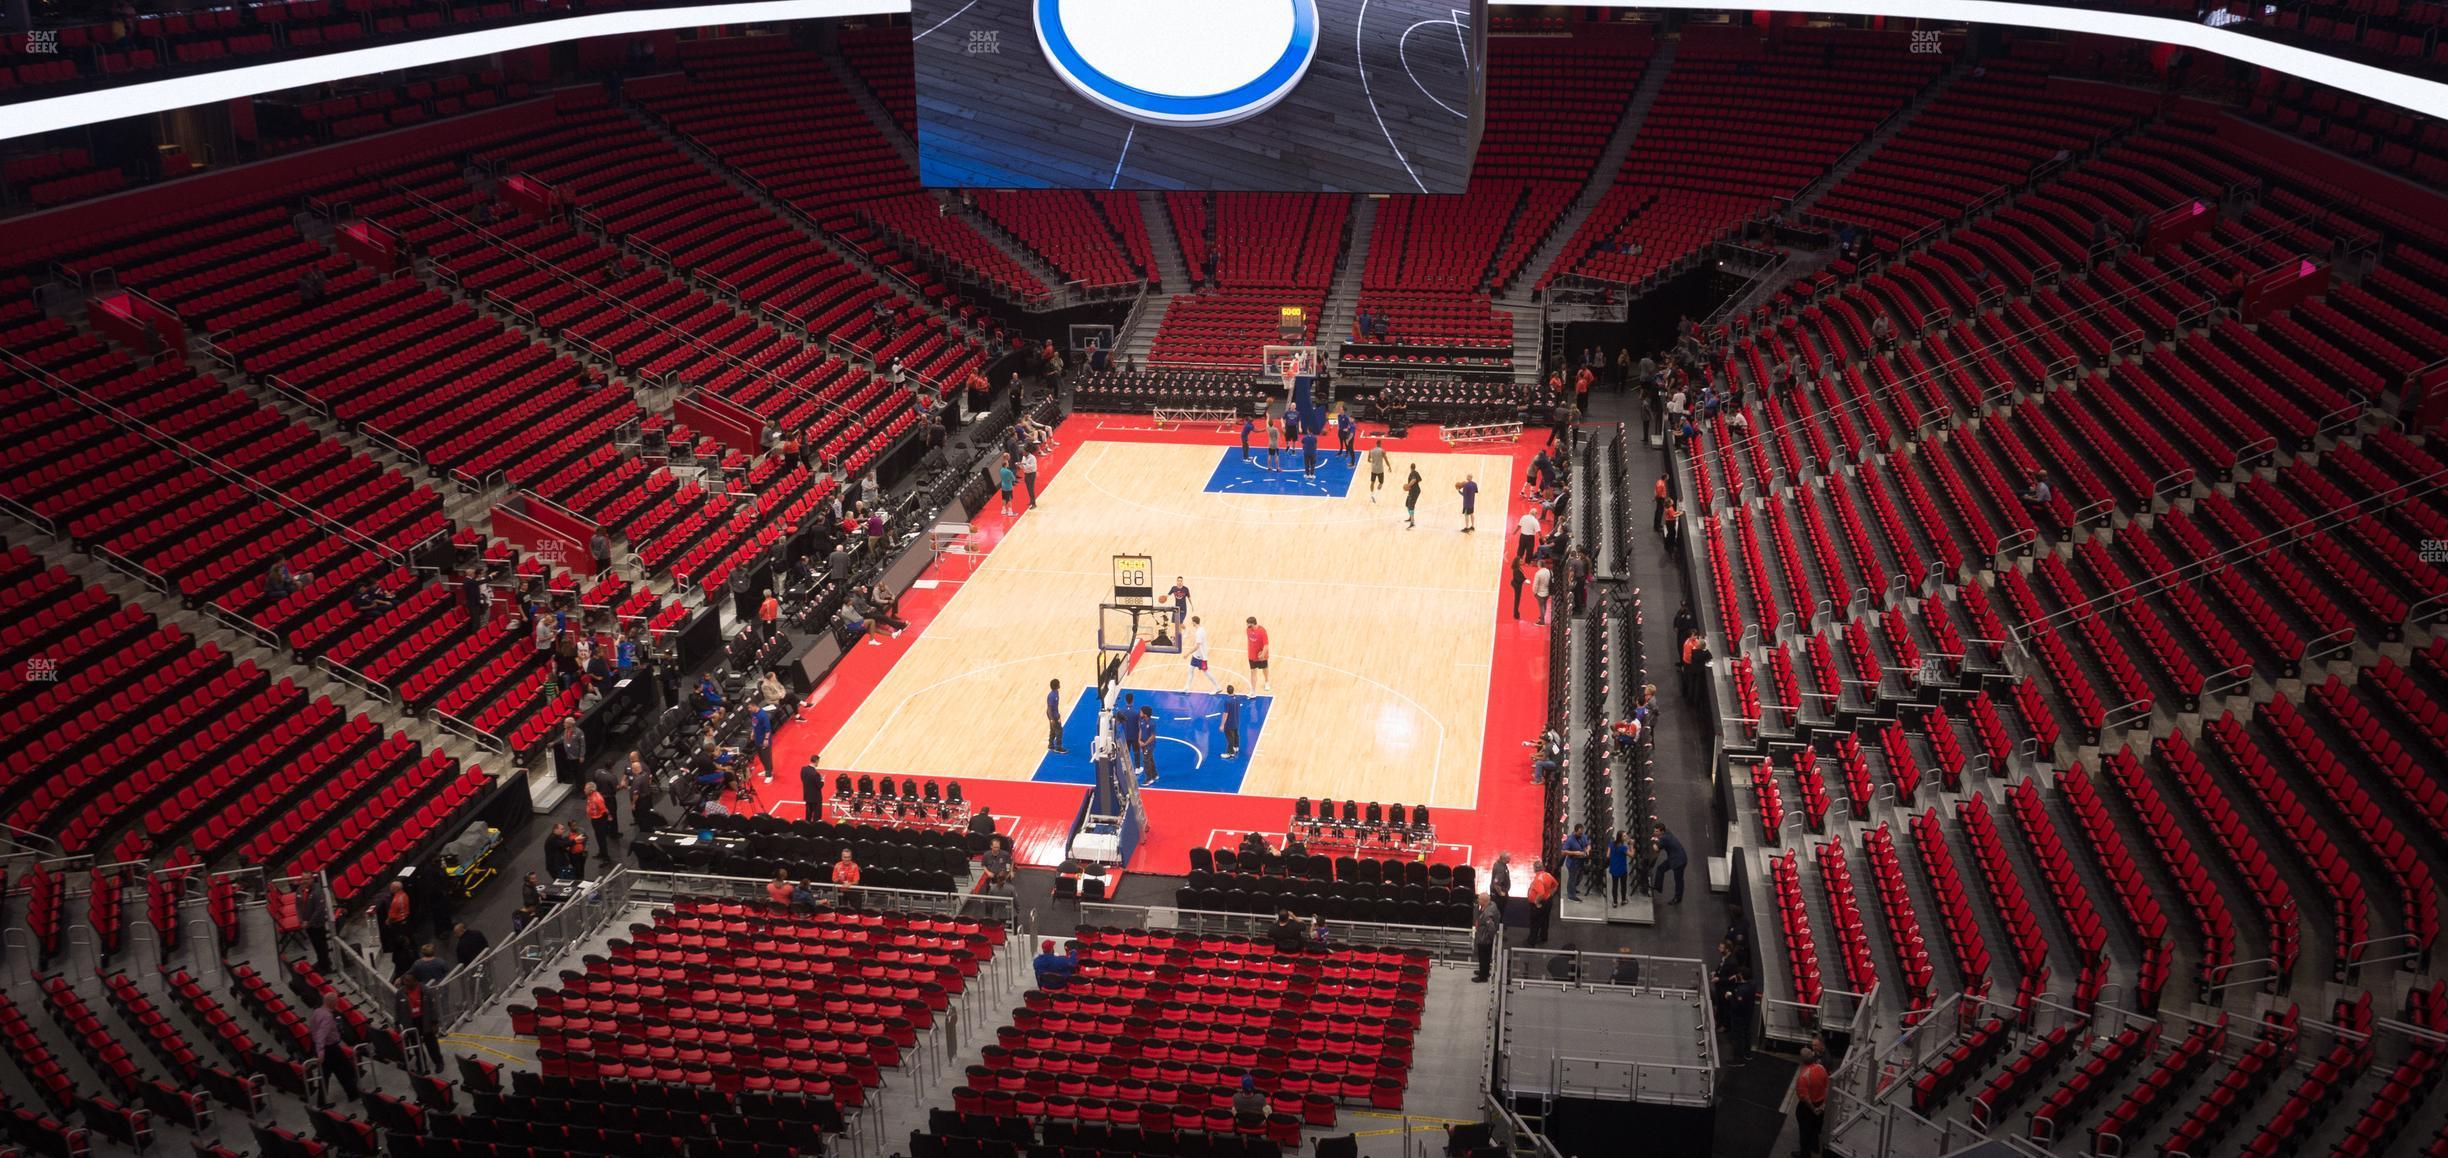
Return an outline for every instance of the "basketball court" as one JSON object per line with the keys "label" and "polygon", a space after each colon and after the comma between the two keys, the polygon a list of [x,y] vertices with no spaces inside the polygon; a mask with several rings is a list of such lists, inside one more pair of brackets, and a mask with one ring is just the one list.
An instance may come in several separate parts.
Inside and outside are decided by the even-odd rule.
{"label": "basketball court", "polygon": [[[1455,859],[1491,859],[1496,845],[1536,846],[1536,794],[1526,789],[1526,748],[1543,709],[1546,635],[1527,596],[1522,621],[1510,619],[1506,579],[1519,474],[1543,439],[1457,450],[1428,433],[1388,442],[1390,476],[1372,504],[1364,460],[1356,472],[1322,449],[1316,478],[1302,472],[1296,448],[1268,469],[1263,442],[1245,463],[1233,429],[1209,422],[1156,429],[1147,419],[1081,416],[1066,422],[1039,482],[1042,502],[1005,521],[990,505],[976,529],[984,554],[942,558],[903,599],[912,630],[879,646],[856,646],[777,743],[783,768],[820,751],[824,771],[960,779],[997,814],[1028,818],[1014,832],[1023,862],[1059,860],[1060,833],[1029,830],[1067,824],[1091,773],[1085,751],[1096,724],[1093,682],[1105,659],[1098,638],[1130,634],[1132,616],[1116,612],[1117,556],[1143,557],[1158,600],[1180,578],[1205,629],[1214,681],[1242,692],[1240,752],[1228,753],[1220,722],[1225,698],[1189,670],[1194,625],[1176,635],[1169,606],[1140,615],[1137,636],[1157,643],[1131,651],[1121,691],[1156,716],[1158,782],[1147,793],[1151,832],[1134,868],[1178,872],[1180,856],[1224,828],[1281,832],[1294,796],[1431,805]],[[1271,634],[1270,688],[1253,688],[1244,633],[1253,615]],[[1061,680],[1067,755],[1048,753],[1045,708],[1048,680]],[[1478,532],[1463,534],[1456,485],[1469,475],[1480,483]],[[1417,529],[1404,528],[1401,481],[1415,464],[1424,481]],[[799,803],[784,798],[774,810],[795,815]]]}

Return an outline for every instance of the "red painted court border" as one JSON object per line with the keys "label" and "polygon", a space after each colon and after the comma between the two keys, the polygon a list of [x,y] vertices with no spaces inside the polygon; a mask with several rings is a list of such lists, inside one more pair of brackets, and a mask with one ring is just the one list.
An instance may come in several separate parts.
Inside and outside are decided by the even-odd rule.
{"label": "red painted court border", "polygon": [[[1490,613],[1497,619],[1477,798],[1472,809],[1445,808],[1432,812],[1439,844],[1457,846],[1483,873],[1499,851],[1534,858],[1540,844],[1542,793],[1529,783],[1530,743],[1545,726],[1548,629],[1535,625],[1534,598],[1518,622],[1509,611],[1510,589],[1499,583]],[[775,757],[784,774],[763,794],[774,814],[793,818],[804,813],[802,801],[779,793],[796,792],[795,770],[824,747],[956,592],[975,563],[955,560],[933,564],[919,577],[936,585],[910,588],[901,598],[902,615],[912,626],[899,637],[852,647],[775,739]],[[1129,871],[1175,876],[1188,872],[1188,850],[1205,844],[1217,830],[1282,833],[1291,811],[1291,798],[1157,790],[1142,794],[1149,824]],[[935,776],[940,783],[960,779],[967,799],[986,802],[1003,831],[1013,836],[1016,861],[1040,868],[1060,863],[1085,787]],[[1093,440],[1184,445],[1238,446],[1238,433],[1205,427],[1160,429],[1146,416],[1080,414],[1057,427],[1058,448],[1040,456],[1040,486],[1049,484],[1085,441]],[[1485,484],[1482,495],[1505,494],[1504,520],[1483,522],[1482,532],[1510,541],[1514,523],[1533,505],[1519,493],[1529,460],[1548,443],[1547,435],[1534,429],[1515,444],[1446,444],[1432,426],[1415,426],[1409,435],[1384,440],[1389,452],[1509,454],[1514,463],[1510,479]],[[1442,496],[1423,496],[1420,531],[1458,533],[1459,507]],[[988,552],[1015,521],[991,507],[970,519],[974,536]],[[1382,435],[1384,428],[1362,424],[1363,447]],[[1024,489],[1015,493],[1014,510],[1025,516],[1029,498]],[[829,782],[837,771],[820,763]]]}

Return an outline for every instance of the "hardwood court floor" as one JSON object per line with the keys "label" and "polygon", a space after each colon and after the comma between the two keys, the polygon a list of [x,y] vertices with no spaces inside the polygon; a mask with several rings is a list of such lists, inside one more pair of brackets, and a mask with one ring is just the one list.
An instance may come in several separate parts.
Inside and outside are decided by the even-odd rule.
{"label": "hardwood court floor", "polygon": [[[1387,488],[1370,504],[1364,473],[1345,498],[1210,494],[1204,488],[1226,447],[1091,440],[1081,444],[1031,508],[965,580],[955,595],[825,745],[824,767],[862,772],[1028,780],[1044,750],[1043,701],[1048,679],[1060,678],[1071,704],[1095,671],[1097,605],[1111,598],[1111,555],[1152,555],[1159,591],[1183,575],[1208,632],[1217,679],[1249,689],[1242,623],[1255,614],[1273,636],[1273,703],[1240,790],[1243,795],[1355,797],[1470,809],[1477,802],[1492,655],[1510,530],[1503,517],[1512,465],[1509,455],[1398,453]],[[1150,654],[1124,683],[1127,688],[1180,689],[1188,657]],[[1405,531],[1397,483],[1415,460],[1424,479],[1420,527]],[[1456,485],[1468,471],[1480,479],[1481,530],[1461,535]]]}

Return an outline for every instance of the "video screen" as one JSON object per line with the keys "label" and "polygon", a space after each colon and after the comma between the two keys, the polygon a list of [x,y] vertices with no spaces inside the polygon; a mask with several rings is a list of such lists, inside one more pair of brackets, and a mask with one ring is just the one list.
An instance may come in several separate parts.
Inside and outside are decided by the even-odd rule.
{"label": "video screen", "polygon": [[921,182],[934,187],[1324,191],[1370,193],[1462,193],[1482,126],[1486,0],[914,0],[912,16]]}

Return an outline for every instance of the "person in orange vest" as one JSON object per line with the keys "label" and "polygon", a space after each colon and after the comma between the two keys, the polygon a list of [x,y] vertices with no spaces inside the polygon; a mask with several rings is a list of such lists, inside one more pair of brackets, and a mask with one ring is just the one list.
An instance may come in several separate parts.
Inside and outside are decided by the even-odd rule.
{"label": "person in orange vest", "polygon": [[1801,1054],[1801,1064],[1796,1074],[1794,1086],[1796,1123],[1799,1139],[1798,1158],[1816,1158],[1820,1147],[1828,1090],[1829,1075],[1816,1046],[1805,1046]]}
{"label": "person in orange vest", "polygon": [[1525,896],[1531,907],[1528,944],[1536,946],[1546,942],[1553,913],[1555,896],[1558,890],[1558,881],[1543,862],[1536,865]]}
{"label": "person in orange vest", "polygon": [[412,904],[404,881],[394,880],[389,893],[384,902],[380,923],[382,945],[392,954],[399,971],[403,971],[414,956],[414,939],[411,935]]}
{"label": "person in orange vest", "polygon": [[598,856],[608,862],[610,858],[610,849],[613,839],[619,835],[617,823],[609,801],[605,798],[599,785],[590,781],[586,787],[586,812],[596,836]]}
{"label": "person in orange vest", "polygon": [[780,611],[780,605],[773,589],[766,587],[758,611],[760,629],[759,644],[768,643],[777,637],[778,622]]}

